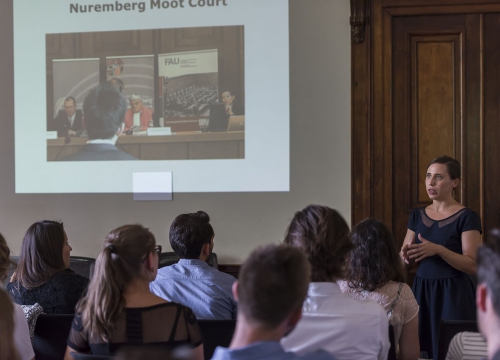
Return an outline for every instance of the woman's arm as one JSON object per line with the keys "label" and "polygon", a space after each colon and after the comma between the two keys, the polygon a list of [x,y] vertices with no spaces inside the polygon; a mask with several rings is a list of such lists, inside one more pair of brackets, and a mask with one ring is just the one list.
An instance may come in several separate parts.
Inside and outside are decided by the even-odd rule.
{"label": "woman's arm", "polygon": [[417,360],[420,355],[420,347],[418,333],[418,314],[414,318],[407,323],[403,325],[401,335],[399,341],[399,351],[398,358],[401,360]]}
{"label": "woman's arm", "polygon": [[419,240],[423,242],[420,244],[412,244],[408,246],[409,250],[407,251],[410,259],[414,259],[416,263],[429,256],[438,255],[442,257],[445,261],[456,269],[471,275],[476,273],[476,261],[475,261],[477,250],[480,245],[480,234],[478,230],[472,230],[461,233],[462,251],[463,255],[451,251],[445,247],[431,242],[425,239],[419,234]]}
{"label": "woman's arm", "polygon": [[407,232],[400,252],[400,255],[402,259],[406,264],[410,264],[410,259],[408,255],[409,245],[414,243],[415,239],[415,232],[407,228]]}

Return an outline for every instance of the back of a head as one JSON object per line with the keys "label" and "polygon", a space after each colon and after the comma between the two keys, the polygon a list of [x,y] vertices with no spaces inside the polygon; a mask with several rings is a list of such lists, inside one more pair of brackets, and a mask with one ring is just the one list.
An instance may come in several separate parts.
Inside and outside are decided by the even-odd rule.
{"label": "back of a head", "polygon": [[304,253],[298,249],[284,245],[267,245],[258,248],[252,252],[241,268],[238,280],[238,310],[248,319],[270,329],[276,328],[280,324],[294,311],[300,309],[306,296],[309,283],[310,267]]}
{"label": "back of a head", "polygon": [[4,237],[0,233],[0,281],[4,281],[7,276],[8,269],[12,267],[15,267],[15,263],[10,260],[10,250],[8,246]]}
{"label": "back of a head", "polygon": [[63,224],[57,221],[45,220],[36,222],[29,227],[22,242],[18,265],[12,281],[22,285],[28,289],[38,287],[44,283],[57,272],[65,269],[65,265],[63,257],[63,249],[66,239]]}
{"label": "back of a head", "polygon": [[478,250],[477,259],[477,275],[478,283],[482,283],[486,285],[492,301],[494,309],[498,317],[500,317],[500,230],[498,227],[497,229],[493,229],[485,240],[483,244]]}
{"label": "back of a head", "polygon": [[369,218],[362,221],[353,228],[351,234],[351,238],[354,248],[349,254],[347,259],[344,277],[349,281],[349,285],[354,288],[359,288],[369,291],[373,291],[391,281],[405,282],[402,265],[395,243],[394,239],[389,229],[381,222],[373,218]]}
{"label": "back of a head", "polygon": [[214,235],[214,231],[210,223],[210,217],[203,211],[198,211],[195,213],[181,214],[175,218],[170,227],[169,236],[170,244],[176,255],[183,259],[198,259],[204,244],[209,243]]}
{"label": "back of a head", "polygon": [[0,288],[0,355],[0,359],[16,360],[20,359],[16,348],[14,342],[14,306],[7,292]]}
{"label": "back of a head", "polygon": [[94,273],[88,287],[87,292],[77,305],[77,313],[81,315],[84,328],[103,339],[108,340],[114,328],[114,322],[125,305],[124,293],[128,284],[134,279],[141,278],[143,265],[150,253],[155,251],[156,240],[153,234],[146,228],[140,225],[125,225],[111,231],[105,238],[103,249],[96,259]]}
{"label": "back of a head", "polygon": [[112,84],[104,83],[91,90],[84,101],[83,110],[85,118],[85,122],[89,139],[111,139],[117,132],[123,123],[127,107],[127,101],[123,96]]}
{"label": "back of a head", "polygon": [[283,243],[299,248],[306,253],[308,259],[311,265],[311,281],[316,282],[334,281],[334,280],[342,277],[343,268],[347,254],[353,247],[349,237],[349,227],[341,215],[335,210],[325,206],[315,205],[310,205],[300,211],[296,212],[288,228]]}

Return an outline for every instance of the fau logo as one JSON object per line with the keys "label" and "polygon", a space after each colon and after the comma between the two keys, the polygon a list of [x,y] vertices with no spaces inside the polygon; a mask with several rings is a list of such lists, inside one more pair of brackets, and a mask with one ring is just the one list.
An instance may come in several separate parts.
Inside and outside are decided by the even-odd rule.
{"label": "fau logo", "polygon": [[166,58],[165,61],[165,65],[178,65],[180,63],[180,59],[178,58]]}

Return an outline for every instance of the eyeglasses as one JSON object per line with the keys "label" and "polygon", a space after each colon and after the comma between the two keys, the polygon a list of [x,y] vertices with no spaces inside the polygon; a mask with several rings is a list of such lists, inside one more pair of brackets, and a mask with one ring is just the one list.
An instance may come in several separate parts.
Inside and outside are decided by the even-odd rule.
{"label": "eyeglasses", "polygon": [[160,245],[156,245],[155,248],[156,253],[159,255],[161,254],[162,250],[162,246]]}

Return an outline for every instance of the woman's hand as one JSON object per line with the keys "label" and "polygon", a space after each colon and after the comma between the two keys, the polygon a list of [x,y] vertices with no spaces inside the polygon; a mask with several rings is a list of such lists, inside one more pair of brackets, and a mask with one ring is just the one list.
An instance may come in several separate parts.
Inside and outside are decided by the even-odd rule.
{"label": "woman's hand", "polygon": [[412,261],[409,257],[408,251],[409,249],[409,245],[414,243],[415,241],[415,233],[409,229],[408,228],[405,238],[403,242],[403,245],[400,252],[400,256],[405,263],[409,265]]}
{"label": "woman's hand", "polygon": [[407,251],[408,257],[416,262],[420,261],[427,257],[436,255],[441,253],[444,247],[431,242],[422,237],[421,234],[418,234],[418,238],[423,243],[417,244],[412,243],[408,245],[408,249]]}

